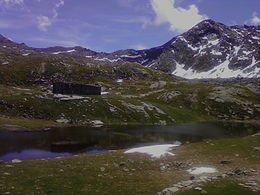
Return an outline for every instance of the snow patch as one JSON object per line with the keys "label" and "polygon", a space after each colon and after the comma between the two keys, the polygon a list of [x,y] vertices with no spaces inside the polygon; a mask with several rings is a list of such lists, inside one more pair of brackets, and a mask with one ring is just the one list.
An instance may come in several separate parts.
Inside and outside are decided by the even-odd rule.
{"label": "snow patch", "polygon": [[30,53],[26,53],[21,55],[26,56],[30,55]]}
{"label": "snow patch", "polygon": [[103,122],[99,120],[92,120],[91,123],[93,127],[100,127],[104,126],[104,122]]}
{"label": "snow patch", "polygon": [[243,51],[242,50],[243,54],[248,55],[253,52],[251,51]]}
{"label": "snow patch", "polygon": [[209,39],[208,44],[214,45],[218,45],[219,43],[219,39],[215,39],[217,40],[210,40]]}
{"label": "snow patch", "polygon": [[209,167],[194,167],[192,168],[188,170],[187,170],[190,174],[197,175],[203,174],[206,173],[216,173],[217,171],[217,169]]}
{"label": "snow patch", "polygon": [[56,55],[64,53],[69,53],[77,51],[74,49],[66,51],[60,51],[54,52],[51,54]]}
{"label": "snow patch", "polygon": [[116,83],[117,82],[118,83],[122,83],[123,81],[123,79],[117,79]]}
{"label": "snow patch", "polygon": [[130,58],[138,58],[143,56],[140,55],[122,55],[119,57]]}
{"label": "snow patch", "polygon": [[251,37],[254,39],[260,40],[260,38],[255,36]]}
{"label": "snow patch", "polygon": [[[252,58],[252,62],[250,65],[243,69],[238,69],[234,70],[229,68],[230,60],[231,62],[230,56],[227,56],[226,60],[212,69],[208,71],[204,72],[198,72],[192,69],[193,68],[184,69],[185,65],[180,63],[176,62],[176,68],[174,72],[171,74],[188,79],[201,79],[222,78],[233,78],[237,77],[250,78],[257,77],[257,79],[260,75],[260,67],[255,66],[260,62],[256,62],[255,57]],[[250,71],[248,70],[251,69]]]}
{"label": "snow patch", "polygon": [[236,47],[238,46],[234,46],[234,48],[235,52],[234,50],[235,55],[237,55],[241,47],[242,46]]}
{"label": "snow patch", "polygon": [[65,51],[68,53],[75,52],[77,50],[74,49],[72,50]]}
{"label": "snow patch", "polygon": [[170,144],[156,145],[140,147],[136,148],[130,149],[124,152],[125,153],[127,154],[132,153],[140,153],[147,154],[154,158],[158,158],[162,157],[166,155],[170,155],[172,156],[176,155],[168,151],[172,150],[171,149],[180,145],[181,144],[178,143],[174,144]]}
{"label": "snow patch", "polygon": [[122,59],[118,58],[116,59],[102,58],[95,58],[94,60],[98,61],[102,61],[107,62],[105,61],[112,62],[110,63],[116,62]]}
{"label": "snow patch", "polygon": [[212,49],[211,54],[216,55],[222,55],[222,53],[218,51],[214,50],[213,51]]}

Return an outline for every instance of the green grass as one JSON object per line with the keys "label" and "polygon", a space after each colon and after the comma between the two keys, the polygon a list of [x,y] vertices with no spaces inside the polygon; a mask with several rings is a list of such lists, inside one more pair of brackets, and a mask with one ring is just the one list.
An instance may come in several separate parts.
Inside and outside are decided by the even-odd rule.
{"label": "green grass", "polygon": [[38,130],[42,129],[46,127],[62,127],[63,125],[56,123],[52,121],[42,120],[33,119],[15,118],[8,118],[0,117],[0,130],[2,129],[6,129],[14,127],[19,131],[19,128],[21,131],[26,130]]}
{"label": "green grass", "polygon": [[[16,164],[12,163],[0,163],[0,194],[7,192],[11,192],[11,194],[30,194],[33,192],[39,194],[94,194],[98,194],[147,195],[152,195],[173,184],[187,179],[186,169],[172,169],[168,172],[160,172],[160,162],[169,163],[177,161],[193,161],[194,163],[203,164],[214,166],[220,171],[224,169],[232,170],[238,167],[259,169],[260,164],[259,155],[255,150],[253,157],[251,151],[253,146],[259,146],[260,140],[260,136],[249,136],[244,138],[213,140],[210,145],[206,142],[196,143],[185,145],[175,150],[176,156],[156,160],[152,160],[148,157],[144,155],[126,155],[121,151],[92,155],[83,155],[56,159],[34,160],[25,161]],[[238,185],[243,178],[236,177],[236,180],[229,178],[211,183],[206,183],[202,188],[212,195],[218,194],[237,195],[248,194],[252,195],[257,194]],[[233,159],[232,163],[224,166],[219,164],[219,160],[224,158]],[[180,195],[193,194],[201,194],[193,190],[180,193]],[[234,159],[234,154],[239,154],[240,158]],[[11,175],[4,175],[7,171]],[[10,164],[14,167],[5,167]],[[236,147],[232,146],[235,144],[239,145]],[[247,161],[243,160],[248,157]]]}
{"label": "green grass", "polygon": [[[208,183],[201,186],[203,190],[204,190],[208,193],[205,194],[212,195],[254,195],[258,195],[260,194],[259,190],[258,192],[254,192],[251,190],[238,185],[241,181],[229,179],[225,179],[220,181]],[[199,195],[203,194],[199,191],[192,189],[191,190],[185,191],[184,192],[176,193],[176,195]]]}

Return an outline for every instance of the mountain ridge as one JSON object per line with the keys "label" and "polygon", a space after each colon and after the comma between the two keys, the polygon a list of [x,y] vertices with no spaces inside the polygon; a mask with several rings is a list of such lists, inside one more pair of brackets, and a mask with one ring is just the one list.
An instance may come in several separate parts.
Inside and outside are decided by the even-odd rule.
{"label": "mountain ridge", "polygon": [[227,26],[221,23],[209,19],[201,22],[186,32],[178,36],[174,37],[163,45],[149,49],[139,50],[130,49],[124,50],[120,50],[110,53],[93,51],[89,49],[78,46],[74,47],[59,47],[59,46],[44,48],[36,48],[30,47],[23,43],[19,44],[12,41],[0,35],[0,52],[11,52],[25,57],[36,56],[48,56],[53,57],[58,56],[91,61],[97,61],[106,63],[131,62],[138,63],[150,68],[188,79],[227,78],[235,78],[239,77],[252,78],[260,77],[260,26],[249,26],[243,25]]}

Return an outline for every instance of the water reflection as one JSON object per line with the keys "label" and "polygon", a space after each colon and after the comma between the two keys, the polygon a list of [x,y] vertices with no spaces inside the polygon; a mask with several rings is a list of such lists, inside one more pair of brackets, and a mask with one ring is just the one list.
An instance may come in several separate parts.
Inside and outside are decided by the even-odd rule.
{"label": "water reflection", "polygon": [[253,125],[237,123],[187,123],[170,126],[121,126],[105,127],[100,129],[79,127],[57,128],[47,132],[10,132],[4,131],[0,132],[0,160],[11,160],[15,158],[24,159],[47,158],[51,158],[61,156],[67,156],[78,153],[95,153],[104,152],[108,150],[120,149],[143,145],[169,143],[171,143],[177,140],[183,143],[200,141],[206,139],[224,138],[231,137],[244,136],[259,132],[258,127]]}

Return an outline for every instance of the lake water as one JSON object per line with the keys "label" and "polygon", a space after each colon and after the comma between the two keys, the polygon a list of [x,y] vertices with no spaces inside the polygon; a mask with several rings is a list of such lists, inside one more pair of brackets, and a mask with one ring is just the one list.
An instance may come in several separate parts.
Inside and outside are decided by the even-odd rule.
{"label": "lake water", "polygon": [[191,123],[179,124],[171,126],[118,126],[98,128],[73,127],[63,128],[54,128],[49,131],[31,132],[16,132],[0,131],[0,160],[8,161],[14,159],[27,159],[50,158],[73,155],[81,153],[91,153],[89,154],[104,152],[111,150],[124,149],[139,146],[168,143],[172,143],[178,141],[184,144],[187,143],[201,141],[207,139],[211,139],[235,137],[244,136],[260,132],[259,127],[247,124],[237,123],[219,123]]}

